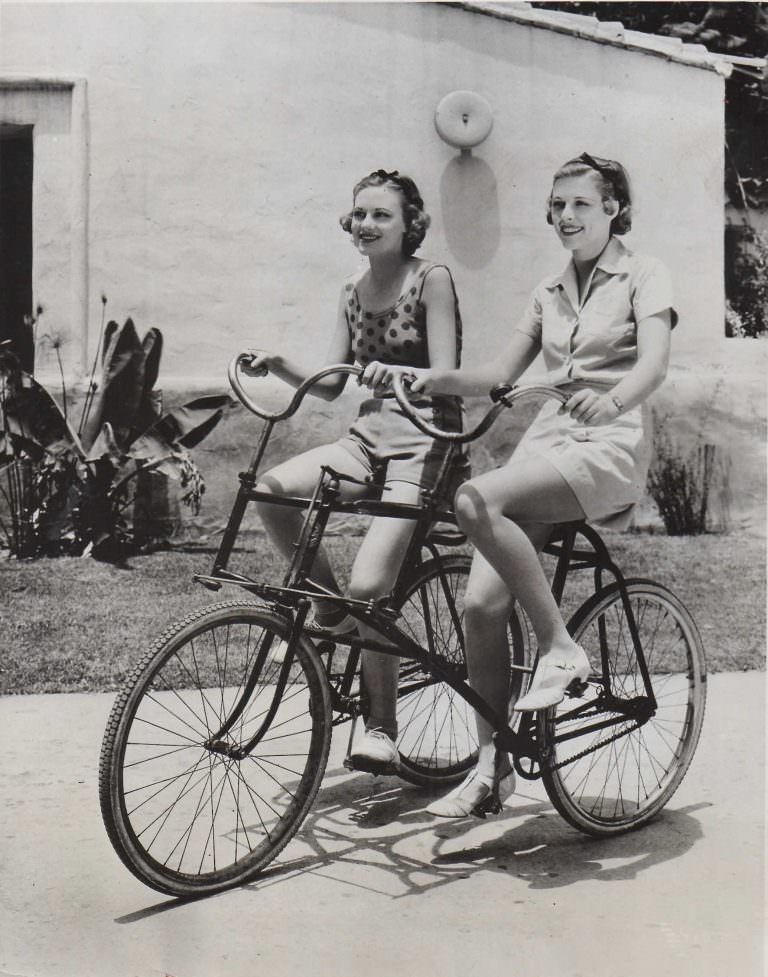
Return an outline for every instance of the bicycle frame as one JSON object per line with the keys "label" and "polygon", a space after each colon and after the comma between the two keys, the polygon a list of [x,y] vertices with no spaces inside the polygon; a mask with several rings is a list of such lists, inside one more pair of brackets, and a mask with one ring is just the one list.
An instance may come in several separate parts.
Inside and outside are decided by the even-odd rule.
{"label": "bicycle frame", "polygon": [[[470,813],[479,817],[499,812],[507,795],[506,770],[510,762],[525,779],[539,779],[553,805],[568,823],[591,836],[610,837],[649,822],[673,795],[689,767],[701,731],[706,695],[706,662],[697,626],[678,597],[662,584],[642,578],[622,578],[597,531],[578,523],[557,526],[543,551],[556,563],[550,585],[560,606],[576,604],[590,586],[571,588],[571,571],[590,569],[596,589],[570,618],[571,634],[587,650],[592,673],[559,704],[508,721],[514,697],[524,693],[536,643],[522,607],[508,609],[506,654],[513,669],[509,689],[499,688],[499,716],[468,684],[462,618],[472,602],[462,600],[470,563],[468,556],[444,551],[461,534],[432,528],[434,517],[456,524],[437,494],[426,493],[411,506],[367,498],[350,502],[344,475],[326,466],[308,498],[277,497],[262,491],[256,474],[275,423],[293,413],[315,376],[300,387],[286,411],[270,414],[242,395],[243,402],[266,422],[250,469],[241,478],[233,509],[211,573],[198,578],[213,590],[230,583],[257,597],[203,603],[164,630],[136,664],[109,712],[99,760],[99,805],[109,840],[124,865],[149,887],[178,898],[199,898],[254,880],[289,844],[312,809],[332,755],[332,727],[367,712],[365,647],[397,657],[396,750],[385,767],[352,748],[352,722],[345,766],[378,774],[398,773],[413,785],[434,791],[458,784],[477,763],[479,739],[473,732],[472,709],[491,725],[497,747],[493,786]],[[360,601],[326,591],[313,577],[318,549],[334,511],[412,519],[413,542],[389,597]],[[275,586],[227,568],[249,502],[294,506],[300,531],[285,578]],[[306,620],[316,600],[330,601],[360,622],[359,634],[339,636]],[[415,414],[424,433],[455,443],[471,441],[521,394],[507,387],[474,431],[441,433]],[[410,409],[395,379],[393,387],[405,415]],[[564,400],[563,391],[537,387],[537,392]],[[262,357],[249,360],[249,373],[258,373]],[[447,810],[430,804],[426,812],[437,815]],[[327,371],[357,372],[347,364]],[[237,359],[232,366],[237,396]]]}
{"label": "bicycle frame", "polygon": [[[276,495],[256,489],[258,470],[276,422],[292,414],[311,385],[330,372],[360,372],[349,365],[325,368],[301,386],[285,412],[270,415],[254,406],[236,382],[237,357],[230,366],[230,379],[239,398],[266,421],[248,471],[239,475],[240,487],[210,575],[197,575],[195,579],[211,590],[231,583],[267,601],[289,624],[288,651],[280,673],[274,703],[275,709],[291,667],[292,651],[302,635],[311,600],[318,597],[335,604],[383,638],[328,635],[334,645],[348,646],[352,651],[338,688],[332,687],[334,709],[342,715],[338,722],[360,714],[360,697],[350,696],[361,648],[409,659],[453,689],[494,728],[498,747],[513,755],[518,772],[529,780],[540,777],[542,767],[532,714],[525,717],[515,729],[472,689],[457,666],[449,664],[434,653],[434,648],[422,648],[397,626],[395,610],[414,567],[420,562],[423,547],[439,562],[440,553],[428,533],[435,520],[455,524],[453,513],[438,506],[436,492],[423,491],[421,505],[386,502],[378,499],[342,500],[340,483],[350,478],[325,466],[310,499]],[[416,526],[391,595],[381,599],[364,601],[333,593],[311,580],[310,572],[332,513],[341,513],[415,520]],[[582,727],[577,733],[560,735],[555,742],[583,736],[633,719],[640,725],[654,714],[656,702],[624,578],[597,532],[582,522],[558,526],[543,552],[558,558],[551,588],[559,606],[569,572],[590,567],[594,572],[596,592],[602,589],[604,573],[610,574],[618,586],[647,696],[624,701],[612,693],[607,658],[604,622],[600,624],[602,690],[598,699],[560,715],[557,723],[593,714],[597,717],[608,711],[616,714]],[[281,586],[267,584],[226,569],[249,502],[265,502],[306,510],[295,554]],[[272,638],[268,635],[257,656],[253,676],[224,726],[207,742],[214,751],[241,758],[252,750],[271,720],[269,714],[253,737],[234,753],[224,738],[245,707]],[[496,404],[473,431],[465,434],[438,432],[411,412],[413,422],[428,434],[456,443],[471,440],[487,429],[501,410],[512,405],[514,388],[506,388],[496,395]],[[438,487],[449,472],[452,452],[447,452],[438,477]],[[396,383],[394,392],[404,410],[410,406]],[[576,548],[577,536],[582,536],[592,549],[582,550]],[[531,769],[522,768],[523,758],[532,761]],[[449,600],[458,621],[458,612]]]}

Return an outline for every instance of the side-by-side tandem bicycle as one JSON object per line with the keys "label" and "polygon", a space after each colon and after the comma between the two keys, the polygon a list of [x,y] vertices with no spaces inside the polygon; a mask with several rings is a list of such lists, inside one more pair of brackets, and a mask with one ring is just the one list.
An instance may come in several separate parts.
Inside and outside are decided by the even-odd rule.
{"label": "side-by-side tandem bicycle", "polygon": [[[559,603],[574,571],[591,570],[595,587],[569,619],[569,631],[589,655],[592,671],[585,686],[556,706],[534,713],[498,715],[467,683],[463,628],[463,596],[471,562],[449,505],[443,499],[453,474],[452,454],[488,430],[498,415],[526,396],[566,398],[560,389],[544,386],[496,388],[491,408],[474,429],[461,433],[439,432],[414,412],[399,381],[393,387],[402,409],[422,431],[451,442],[434,492],[425,491],[418,506],[388,502],[372,483],[360,499],[341,498],[346,475],[325,466],[311,498],[276,496],[257,491],[258,473],[275,424],[292,416],[316,381],[333,373],[359,374],[360,368],[346,364],[323,368],[301,385],[283,412],[268,412],[252,401],[239,380],[244,353],[230,363],[230,381],[241,402],[265,423],[250,466],[240,477],[240,487],[211,572],[195,579],[213,591],[230,584],[245,593],[240,598],[206,605],[169,627],[136,665],[116,699],[103,738],[99,779],[101,811],[111,843],[127,868],[150,887],[181,898],[210,894],[252,880],[282,851],[309,813],[325,773],[333,728],[365,715],[366,699],[360,680],[361,637],[304,629],[311,599],[322,596],[377,633],[364,647],[400,657],[397,715],[401,778],[436,793],[460,781],[477,760],[474,709],[493,725],[498,749],[509,753],[520,778],[541,779],[554,807],[575,827],[598,837],[617,834],[647,822],[668,802],[688,769],[698,742],[705,708],[706,674],[701,638],[686,608],[669,589],[649,579],[624,578],[595,529],[581,522],[557,526],[544,552],[557,559],[551,585]],[[326,591],[312,580],[312,564],[331,515],[338,513],[413,519],[414,534],[392,593],[380,601],[361,601]],[[281,586],[258,580],[227,568],[249,502],[267,501],[304,510],[303,527]],[[523,694],[537,659],[526,616],[516,607],[509,619],[510,701]]]}

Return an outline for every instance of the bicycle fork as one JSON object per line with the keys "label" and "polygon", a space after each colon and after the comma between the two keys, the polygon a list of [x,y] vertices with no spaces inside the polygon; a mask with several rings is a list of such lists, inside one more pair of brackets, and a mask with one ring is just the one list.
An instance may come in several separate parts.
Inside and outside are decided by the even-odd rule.
{"label": "bicycle fork", "polygon": [[244,744],[236,747],[228,737],[228,733],[242,716],[250,700],[262,672],[263,667],[273,643],[278,639],[274,633],[269,631],[264,634],[250,675],[241,695],[223,724],[203,745],[210,751],[238,761],[244,759],[260,741],[270,727],[280,703],[289,677],[294,655],[293,650],[301,636],[309,606],[309,601],[302,601],[298,608],[287,641],[288,651],[282,663],[276,680],[271,702],[258,729]]}
{"label": "bicycle fork", "polygon": [[[287,650],[281,665],[270,704],[258,729],[243,745],[235,746],[227,735],[243,714],[259,679],[273,643],[276,639],[274,633],[268,631],[263,637],[251,673],[241,695],[224,723],[204,744],[212,752],[240,761],[251,752],[269,728],[276,713],[288,680],[297,644],[301,639],[311,600],[304,598],[297,601],[286,641]],[[284,586],[300,586],[307,582],[307,576],[319,547],[335,500],[339,493],[339,479],[335,471],[323,465],[323,473],[311,498],[296,547],[296,552],[285,575]],[[243,511],[254,492],[247,486],[248,476],[243,476],[241,490],[242,506],[236,504],[230,524],[232,539],[236,537]],[[225,566],[231,547],[223,543],[220,552]],[[289,608],[282,608],[286,616]]]}

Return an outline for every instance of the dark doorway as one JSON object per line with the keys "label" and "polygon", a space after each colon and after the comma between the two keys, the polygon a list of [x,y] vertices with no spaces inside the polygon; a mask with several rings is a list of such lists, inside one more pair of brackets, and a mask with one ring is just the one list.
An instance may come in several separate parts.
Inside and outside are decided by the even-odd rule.
{"label": "dark doorway", "polygon": [[33,149],[32,126],[8,125],[0,123],[0,342],[10,341],[10,348],[19,358],[24,369],[31,373],[34,367],[34,353],[32,328],[23,321],[32,311],[32,225]]}

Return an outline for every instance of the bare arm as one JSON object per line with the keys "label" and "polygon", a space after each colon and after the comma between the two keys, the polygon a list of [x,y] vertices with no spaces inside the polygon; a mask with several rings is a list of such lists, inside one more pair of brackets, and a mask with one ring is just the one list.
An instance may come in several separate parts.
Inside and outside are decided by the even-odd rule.
{"label": "bare arm", "polygon": [[413,392],[462,395],[467,396],[486,394],[497,384],[507,382],[514,383],[531,364],[540,351],[540,345],[532,336],[515,329],[507,346],[500,355],[487,362],[468,369],[454,369],[436,368],[412,371],[417,375],[412,387]]}
{"label": "bare arm", "polygon": [[437,267],[430,271],[424,283],[422,298],[427,310],[427,335],[430,367],[435,368],[450,369],[455,366],[457,359],[456,310],[453,289],[449,272],[444,267]]}
{"label": "bare arm", "polygon": [[[310,369],[279,354],[274,354],[254,350],[252,363],[242,368],[246,375],[259,376],[266,370],[295,388],[299,386],[323,365],[352,362],[353,358],[345,313],[345,294],[343,290],[339,300],[334,333],[323,363]],[[311,389],[311,393],[329,401],[336,399],[342,393],[349,374],[337,374],[321,379]]]}
{"label": "bare arm", "polygon": [[[637,363],[608,393],[599,394],[591,390],[583,390],[576,393],[563,406],[563,411],[569,411],[577,420],[590,425],[608,424],[618,416],[643,402],[665,379],[668,367],[671,339],[671,314],[669,309],[641,320],[637,326]],[[623,406],[621,411],[612,397],[616,397]]]}

